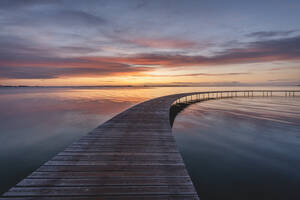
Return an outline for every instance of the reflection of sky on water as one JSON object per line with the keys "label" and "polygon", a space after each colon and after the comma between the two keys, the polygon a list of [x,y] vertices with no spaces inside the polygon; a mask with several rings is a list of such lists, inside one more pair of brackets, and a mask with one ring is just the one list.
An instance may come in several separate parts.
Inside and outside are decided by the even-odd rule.
{"label": "reflection of sky on water", "polygon": [[5,191],[21,179],[64,148],[69,144],[121,111],[142,100],[139,97],[135,98],[118,98],[108,97],[105,92],[97,91],[61,89],[15,89],[5,90],[1,90],[0,107],[1,112],[0,117],[0,131],[1,129],[0,139],[1,143],[0,148],[0,159],[1,163],[0,172],[0,193]]}
{"label": "reflection of sky on water", "polygon": [[178,144],[201,199],[300,199],[300,156],[300,106],[299,97],[292,98],[276,97],[271,98],[243,98],[216,100],[191,105],[177,116],[173,128]]}

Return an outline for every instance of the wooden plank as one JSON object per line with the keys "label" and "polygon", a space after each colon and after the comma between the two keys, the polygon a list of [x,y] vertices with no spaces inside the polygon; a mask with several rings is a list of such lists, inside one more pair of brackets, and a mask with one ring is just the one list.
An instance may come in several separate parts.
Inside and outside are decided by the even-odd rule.
{"label": "wooden plank", "polygon": [[73,197],[67,196],[59,196],[51,197],[47,196],[31,197],[26,196],[20,197],[13,197],[15,198],[9,197],[0,197],[0,200],[12,200],[10,199],[19,200],[37,200],[35,199],[44,200],[142,200],[140,199],[147,200],[197,200],[198,198],[199,197],[195,194],[191,195],[185,194],[175,195],[171,194],[173,195],[150,195],[144,196],[146,195],[141,195],[111,196],[71,196]]}
{"label": "wooden plank", "polygon": [[104,161],[86,160],[82,161],[78,160],[72,161],[64,161],[66,160],[60,161],[55,160],[51,160],[47,162],[43,165],[49,166],[47,165],[65,165],[63,166],[70,165],[75,166],[79,165],[84,166],[88,165],[97,166],[101,166],[122,165],[120,166],[129,165],[145,165],[149,166],[172,165],[185,165],[182,163],[178,162],[178,160],[173,161],[172,159],[171,161],[163,160],[156,161],[150,160],[139,160],[129,161],[124,160]]}
{"label": "wooden plank", "polygon": [[158,141],[154,142],[148,142],[135,144],[134,142],[109,142],[109,141],[105,143],[89,143],[91,144],[83,143],[75,143],[69,146],[69,148],[72,147],[85,148],[83,147],[95,148],[99,147],[104,148],[110,148],[115,146],[125,148],[129,148],[138,147],[138,148],[142,147],[146,148],[150,147],[155,148],[161,148],[159,147],[166,148],[177,148],[177,145],[173,143],[168,142],[164,143]]}
{"label": "wooden plank", "polygon": [[60,165],[43,165],[34,172],[32,173],[39,172],[47,172],[51,171],[58,172],[67,172],[65,171],[73,172],[80,171],[78,172],[85,171],[89,172],[114,171],[129,171],[149,173],[161,171],[166,171],[168,172],[176,170],[175,171],[185,170],[185,166],[181,163],[177,165],[142,165],[136,164],[132,163],[134,164],[112,165]]}
{"label": "wooden plank", "polygon": [[142,195],[156,194],[156,195],[179,194],[195,194],[195,191],[192,185],[182,185],[152,186],[146,186],[92,186],[88,187],[84,186],[76,187],[20,187],[13,187],[10,191],[6,193],[6,196],[39,196],[47,194],[47,196],[73,196],[77,195],[90,196],[108,196],[133,195],[137,194]]}
{"label": "wooden plank", "polygon": [[148,154],[150,155],[103,155],[99,154],[93,155],[84,155],[79,154],[75,155],[58,155],[53,158],[52,161],[73,161],[77,160],[84,161],[117,161],[115,160],[122,161],[149,161],[162,161],[160,160],[167,161],[181,161],[181,157],[177,154],[157,155]]}
{"label": "wooden plank", "polygon": [[21,181],[17,186],[20,187],[29,187],[27,186],[34,187],[39,187],[44,186],[42,187],[51,186],[82,186],[117,185],[191,185],[192,183],[189,177],[188,176],[186,177],[108,177],[100,179],[89,179],[85,178],[81,179],[29,179],[27,178]]}
{"label": "wooden plank", "polygon": [[[59,168],[56,172],[53,168],[53,170],[45,171],[42,172],[38,171],[33,172],[32,174],[27,177],[32,178],[83,178],[92,178],[113,177],[130,177],[134,176],[139,177],[150,177],[154,176],[169,177],[175,177],[174,173],[175,175],[176,173],[176,177],[185,176],[187,175],[187,172],[182,170],[173,170],[167,171],[163,170],[141,171],[133,171],[129,170],[117,171],[101,171],[95,172],[81,171],[77,171],[76,172],[74,168],[69,171],[59,171]],[[80,167],[79,170],[81,170]]]}
{"label": "wooden plank", "polygon": [[115,145],[128,145],[133,146],[131,145],[140,146],[150,145],[157,146],[175,146],[177,145],[173,143],[175,142],[171,140],[143,140],[138,143],[135,141],[123,141],[120,139],[114,139],[108,140],[102,141],[104,140],[93,139],[95,140],[85,141],[81,141],[75,142],[71,145],[83,145],[81,146],[88,145],[98,145],[102,146]]}
{"label": "wooden plank", "polygon": [[163,148],[158,148],[160,149],[154,148],[149,149],[141,148],[115,148],[111,147],[113,148],[68,148],[64,151],[69,152],[133,152],[138,152],[136,151],[147,153],[179,153],[177,149]]}
{"label": "wooden plank", "polygon": [[111,157],[116,156],[176,156],[181,158],[181,155],[176,152],[172,153],[165,152],[161,153],[153,153],[135,152],[105,152],[99,153],[81,152],[83,153],[71,152],[64,151],[59,153],[58,152],[57,156],[63,156],[67,155],[82,156],[113,156]]}

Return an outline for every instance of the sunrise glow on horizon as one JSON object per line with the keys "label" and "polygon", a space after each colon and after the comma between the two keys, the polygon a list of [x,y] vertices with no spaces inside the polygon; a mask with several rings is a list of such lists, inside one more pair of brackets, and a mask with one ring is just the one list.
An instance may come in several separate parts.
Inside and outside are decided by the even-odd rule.
{"label": "sunrise glow on horizon", "polygon": [[209,85],[238,85],[242,84],[257,85],[287,85],[292,86],[300,84],[300,30],[299,17],[300,2],[293,1],[225,1],[91,1],[0,1],[0,8],[0,85],[72,86],[77,85],[95,86],[116,85],[186,85],[190,86]]}

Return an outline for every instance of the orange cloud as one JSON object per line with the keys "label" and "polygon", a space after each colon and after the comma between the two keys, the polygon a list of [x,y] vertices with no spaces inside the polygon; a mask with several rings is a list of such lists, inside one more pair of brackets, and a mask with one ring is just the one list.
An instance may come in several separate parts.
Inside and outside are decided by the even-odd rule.
{"label": "orange cloud", "polygon": [[4,58],[0,59],[0,70],[2,78],[16,78],[20,77],[25,78],[36,78],[40,77],[49,78],[54,78],[64,76],[110,76],[142,75],[146,72],[150,72],[154,70],[151,66],[154,65],[162,67],[173,68],[184,66],[211,66],[231,64],[252,63],[259,62],[282,61],[300,60],[299,48],[300,40],[300,36],[296,36],[298,37],[276,40],[261,41],[250,43],[247,47],[225,50],[211,57],[198,55],[192,56],[185,55],[165,54],[164,53],[158,54],[153,53],[147,54],[137,54],[133,56],[113,57],[83,57],[63,58],[35,56],[28,57]]}
{"label": "orange cloud", "polygon": [[194,47],[198,44],[197,43],[190,41],[186,40],[174,39],[159,39],[141,38],[137,38],[139,39],[131,40],[129,41],[133,43],[142,46],[146,47],[159,48],[163,48],[180,49],[192,48]]}

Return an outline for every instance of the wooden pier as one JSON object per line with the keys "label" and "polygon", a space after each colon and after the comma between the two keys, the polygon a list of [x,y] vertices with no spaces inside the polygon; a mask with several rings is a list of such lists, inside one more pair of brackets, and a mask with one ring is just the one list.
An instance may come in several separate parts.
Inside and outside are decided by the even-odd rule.
{"label": "wooden pier", "polygon": [[47,200],[75,200],[128,199],[132,200],[143,199],[199,199],[195,189],[186,169],[173,136],[169,119],[170,105],[186,103],[193,103],[205,100],[232,97],[273,96],[277,94],[284,96],[296,96],[300,91],[223,91],[188,93],[171,95],[150,100],[139,104],[119,114],[95,129],[41,166],[18,184],[0,197],[1,200],[7,199],[22,200],[36,199]]}

